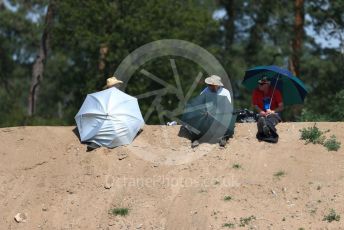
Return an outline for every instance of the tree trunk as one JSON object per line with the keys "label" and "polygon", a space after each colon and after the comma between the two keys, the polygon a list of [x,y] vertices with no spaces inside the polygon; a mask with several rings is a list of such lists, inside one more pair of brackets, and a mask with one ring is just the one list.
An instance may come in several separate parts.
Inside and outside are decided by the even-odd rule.
{"label": "tree trunk", "polygon": [[[11,68],[10,67],[7,63],[7,57],[6,59],[5,48],[4,50],[1,44],[0,45],[0,60],[2,64],[0,65],[2,68],[7,67]],[[1,83],[4,87],[7,93],[9,94],[10,92],[8,86],[8,82],[6,77],[4,76],[7,71],[7,70],[2,69],[0,75],[0,79]],[[0,0],[0,13],[5,10],[5,7],[3,1],[4,0]]]}
{"label": "tree trunk", "polygon": [[50,36],[50,32],[53,20],[54,12],[54,7],[53,2],[50,2],[45,18],[45,27],[41,38],[40,45],[37,56],[33,65],[32,73],[32,77],[30,90],[28,104],[28,114],[29,116],[33,116],[35,114],[36,110],[37,101],[40,85],[43,78],[44,66],[48,51]]}
{"label": "tree trunk", "polygon": [[304,0],[295,0],[295,11],[294,32],[294,37],[292,41],[292,52],[291,59],[289,62],[289,69],[295,76],[299,76],[300,74],[300,57],[302,53],[302,46],[304,31]]}
{"label": "tree trunk", "polygon": [[252,17],[254,24],[250,29],[249,34],[249,38],[247,46],[245,47],[246,51],[246,62],[247,62],[249,66],[256,65],[262,61],[256,58],[258,58],[257,54],[260,52],[263,47],[264,44],[263,39],[263,34],[269,21],[270,14],[266,13],[260,13],[263,12],[269,12],[270,9],[271,11],[271,2],[266,0],[262,1],[258,1],[256,6],[255,7],[255,12],[257,15],[257,17]]}
{"label": "tree trunk", "polygon": [[226,11],[227,17],[224,22],[225,34],[225,46],[226,50],[228,50],[232,44],[234,40],[235,30],[235,24],[236,12],[237,14],[235,7],[235,0],[219,0],[219,4],[223,6],[224,7]]}
{"label": "tree trunk", "polygon": [[[289,60],[289,69],[293,74],[295,76],[300,76],[300,58],[302,54],[302,46],[304,30],[304,0],[295,0],[294,3],[295,11],[294,32],[294,36],[291,43],[292,49],[292,54],[290,59]],[[303,108],[299,105],[294,105],[292,108],[293,113],[292,114],[291,120],[295,121],[301,113],[302,109]]]}
{"label": "tree trunk", "polygon": [[106,66],[106,57],[109,51],[109,49],[108,44],[104,43],[103,42],[100,46],[99,51],[99,58],[98,69],[101,74],[103,74]]}

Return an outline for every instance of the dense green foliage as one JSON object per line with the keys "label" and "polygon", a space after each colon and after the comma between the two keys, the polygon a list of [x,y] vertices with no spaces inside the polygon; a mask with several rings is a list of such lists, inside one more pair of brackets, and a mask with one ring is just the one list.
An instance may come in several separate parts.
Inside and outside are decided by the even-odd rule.
{"label": "dense green foliage", "polygon": [[331,137],[324,142],[324,146],[326,147],[328,151],[338,151],[340,149],[341,143],[342,142],[337,141],[336,137],[337,136],[333,135]]}
{"label": "dense green foliage", "polygon": [[305,144],[311,143],[316,144],[320,144],[324,146],[328,151],[338,151],[339,148],[340,150],[341,142],[337,140],[335,135],[331,135],[327,140],[324,134],[330,132],[330,130],[322,131],[315,124],[311,127],[304,128],[300,130],[301,135],[300,139],[306,141]]}
{"label": "dense green foliage", "polygon": [[[99,1],[89,0],[78,1],[70,0],[55,1],[41,0],[30,1],[8,0],[0,5],[0,126],[29,125],[74,125],[73,119],[86,95],[102,89],[106,78],[113,74],[123,59],[134,50],[150,42],[162,39],[179,39],[189,41],[206,49],[218,59],[229,74],[234,93],[236,107],[250,107],[250,94],[240,84],[246,68],[254,66],[274,64],[287,68],[291,51],[290,42],[293,37],[294,9],[293,1],[235,1],[233,7],[235,14],[218,17],[221,13],[226,13],[225,1],[201,0],[103,0]],[[344,43],[343,2],[339,1],[310,1],[305,1],[305,28],[312,28],[315,32],[304,34],[300,77],[306,84],[310,92],[302,109],[288,108],[283,115],[285,120],[325,120],[336,121],[344,119],[344,91],[342,87],[344,83]],[[161,85],[145,77],[140,71],[144,69],[173,85],[174,81],[170,59],[175,59],[184,92],[186,92],[202,68],[191,61],[177,57],[167,56],[148,62],[135,73],[124,90],[132,95],[137,95],[155,90],[162,89]],[[44,78],[41,85],[35,116],[27,117],[28,97],[33,63],[37,53],[44,26],[44,19],[48,4],[55,3],[54,22],[50,31],[50,47],[44,69]],[[172,110],[179,105],[175,95],[166,95],[158,105],[165,109]],[[321,34],[327,39],[339,39],[341,47],[326,48],[314,39]],[[150,109],[154,96],[138,100],[144,116]],[[147,119],[148,123],[164,122],[155,111]],[[193,96],[203,87],[202,80],[197,86]],[[102,58],[100,51],[103,46],[108,50]]]}
{"label": "dense green foliage", "polygon": [[325,132],[320,130],[316,125],[315,123],[312,127],[310,127],[304,128],[300,130],[301,135],[300,139],[307,141],[304,143],[309,144],[307,143],[319,144],[323,144],[326,138],[324,135]]}

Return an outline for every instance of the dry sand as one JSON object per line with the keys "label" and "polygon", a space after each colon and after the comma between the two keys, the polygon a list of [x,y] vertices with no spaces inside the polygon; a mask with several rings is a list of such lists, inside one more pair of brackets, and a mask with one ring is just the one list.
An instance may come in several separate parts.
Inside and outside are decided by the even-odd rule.
{"label": "dry sand", "polygon": [[[226,148],[221,150],[218,145],[202,144],[193,151],[188,140],[178,136],[179,126],[145,126],[144,130],[135,140],[132,145],[110,149],[101,148],[91,152],[86,152],[86,146],[81,144],[73,131],[74,127],[17,127],[0,129],[1,148],[0,153],[0,229],[225,229],[224,224],[234,224],[235,228],[251,229],[344,229],[344,152],[342,147],[338,152],[329,152],[321,145],[305,144],[300,139],[299,129],[313,125],[313,123],[283,123],[278,125],[280,140],[278,144],[259,143],[255,138],[255,124],[237,124],[234,138],[230,140]],[[336,135],[339,141],[344,142],[344,123],[317,123],[320,129],[331,129],[330,134]],[[322,218],[333,209],[342,217],[340,221],[326,222]],[[112,208],[129,208],[129,214],[125,217],[108,214]],[[13,217],[18,213],[27,213],[26,223],[17,223]],[[239,227],[241,218],[245,218],[255,216],[245,227]],[[286,173],[279,178],[273,175],[281,170]],[[233,168],[234,163],[240,165],[239,169]],[[224,200],[224,196],[230,196],[230,200]]]}

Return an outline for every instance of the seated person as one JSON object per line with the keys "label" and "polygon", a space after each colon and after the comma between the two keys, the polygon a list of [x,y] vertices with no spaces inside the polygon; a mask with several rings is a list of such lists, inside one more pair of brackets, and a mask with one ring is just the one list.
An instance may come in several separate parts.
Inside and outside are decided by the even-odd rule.
{"label": "seated person", "polygon": [[231,98],[230,93],[227,89],[223,87],[223,84],[220,77],[215,75],[212,75],[212,76],[205,79],[205,82],[207,86],[200,94],[207,93],[216,93],[217,95],[226,96],[231,104]]}
{"label": "seated person", "polygon": [[263,77],[262,79],[258,81],[258,88],[255,89],[252,94],[252,103],[257,112],[258,112],[259,116],[257,124],[258,131],[257,135],[258,139],[263,136],[267,137],[272,134],[270,133],[276,124],[277,125],[281,120],[279,113],[283,110],[283,103],[282,96],[279,90],[275,88],[275,89],[271,86],[271,82],[267,77]]}
{"label": "seated person", "polygon": [[[205,79],[205,84],[208,86],[199,94],[215,93],[218,95],[227,97],[230,103],[231,103],[231,98],[230,93],[227,89],[222,86],[224,86],[222,82],[220,77],[215,75],[213,75]],[[229,137],[225,136],[220,139],[219,144],[221,147],[225,147],[226,144]],[[193,137],[192,138],[192,148],[197,147],[199,144],[199,142],[196,136],[195,136]]]}

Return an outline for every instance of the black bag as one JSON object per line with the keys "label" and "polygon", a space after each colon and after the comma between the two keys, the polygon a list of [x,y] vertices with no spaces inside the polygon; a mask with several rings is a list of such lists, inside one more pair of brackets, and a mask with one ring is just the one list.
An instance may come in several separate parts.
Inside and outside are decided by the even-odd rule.
{"label": "black bag", "polygon": [[257,121],[257,114],[254,112],[250,110],[246,109],[238,109],[240,110],[236,110],[233,114],[237,116],[236,118],[236,122],[241,123],[252,123]]}
{"label": "black bag", "polygon": [[263,133],[261,133],[257,132],[256,137],[259,141],[265,141],[271,143],[277,143],[279,138],[279,135],[277,134],[277,130],[275,126],[280,122],[281,122],[281,119],[278,114],[271,114],[265,118],[266,120],[266,124],[270,131],[268,136]]}

